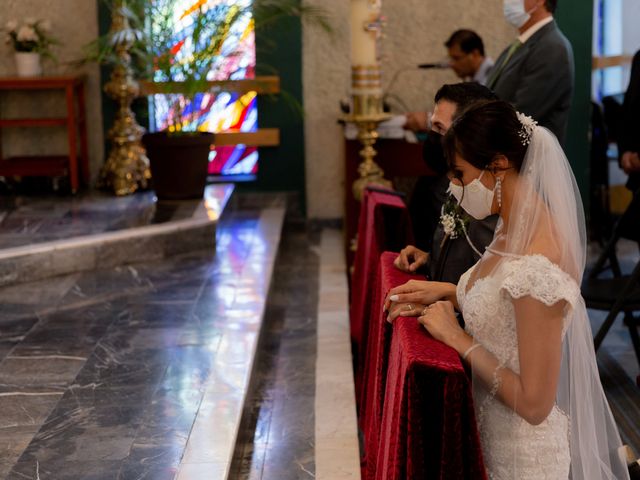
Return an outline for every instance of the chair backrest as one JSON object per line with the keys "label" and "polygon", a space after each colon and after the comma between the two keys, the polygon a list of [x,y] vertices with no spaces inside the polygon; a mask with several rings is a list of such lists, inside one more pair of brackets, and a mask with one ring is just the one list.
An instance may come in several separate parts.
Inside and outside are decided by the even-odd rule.
{"label": "chair backrest", "polygon": [[590,170],[590,238],[604,244],[611,234],[613,227],[609,202],[609,165],[608,150],[609,144],[608,131],[601,106],[597,103],[592,101],[591,118]]}
{"label": "chair backrest", "polygon": [[592,185],[603,183],[608,184],[608,159],[607,155],[608,145],[608,134],[602,109],[599,104],[595,102],[591,102],[591,150],[590,154],[591,158],[591,163],[590,168]]}
{"label": "chair backrest", "polygon": [[618,232],[619,238],[625,238],[640,243],[640,192],[635,192],[631,202],[618,222],[613,230]]}
{"label": "chair backrest", "polygon": [[618,140],[620,127],[622,116],[622,106],[624,98],[623,93],[618,95],[612,95],[603,97],[602,102],[604,121],[607,128],[608,136],[608,141],[615,142]]}
{"label": "chair backrest", "polygon": [[622,238],[634,241],[640,246],[640,192],[635,192],[631,202],[619,220],[615,224],[612,235],[601,253],[589,275],[590,278],[594,278],[604,271],[608,260],[611,268],[615,276],[620,276],[621,272],[618,259],[616,253],[616,246],[618,241]]}

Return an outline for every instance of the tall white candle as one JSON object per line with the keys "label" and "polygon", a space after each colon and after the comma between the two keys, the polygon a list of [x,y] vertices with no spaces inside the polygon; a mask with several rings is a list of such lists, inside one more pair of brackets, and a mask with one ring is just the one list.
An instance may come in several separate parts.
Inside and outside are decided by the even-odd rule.
{"label": "tall white candle", "polygon": [[377,1],[373,6],[371,0],[351,0],[351,61],[352,65],[373,65],[377,64],[376,45],[376,32],[366,31],[365,26],[376,19],[379,14],[379,5]]}

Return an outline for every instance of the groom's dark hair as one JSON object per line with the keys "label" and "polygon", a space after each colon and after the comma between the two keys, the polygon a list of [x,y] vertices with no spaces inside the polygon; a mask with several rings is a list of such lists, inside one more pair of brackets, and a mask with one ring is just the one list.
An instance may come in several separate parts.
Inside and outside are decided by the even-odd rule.
{"label": "groom's dark hair", "polygon": [[453,123],[443,140],[443,147],[450,167],[452,169],[456,153],[478,169],[487,169],[497,155],[505,155],[512,163],[514,168],[519,172],[526,152],[528,143],[523,141],[523,126],[514,107],[505,101],[479,101],[468,108]]}
{"label": "groom's dark hair", "polygon": [[444,100],[456,104],[457,108],[454,117],[458,116],[473,104],[479,101],[497,100],[498,98],[495,93],[485,86],[475,82],[462,82],[460,83],[443,85],[437,92],[434,99],[435,103]]}

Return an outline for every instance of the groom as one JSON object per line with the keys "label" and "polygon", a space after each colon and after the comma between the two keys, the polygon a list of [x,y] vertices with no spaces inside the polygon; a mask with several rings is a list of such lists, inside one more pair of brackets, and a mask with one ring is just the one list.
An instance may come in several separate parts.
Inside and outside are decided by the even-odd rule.
{"label": "groom", "polygon": [[[480,84],[468,82],[441,86],[435,96],[435,105],[431,119],[431,130],[425,143],[424,160],[437,174],[431,186],[431,198],[428,205],[423,205],[423,211],[431,211],[429,216],[434,216],[437,222],[430,254],[410,244],[402,250],[394,263],[397,268],[408,273],[414,273],[425,266],[430,280],[441,281],[457,284],[459,278],[464,272],[478,261],[479,257],[463,236],[454,239],[445,235],[443,226],[439,221],[440,212],[443,205],[450,198],[447,192],[449,183],[447,163],[442,148],[441,139],[456,118],[468,107],[479,101],[498,99],[492,91]],[[478,251],[483,252],[485,247],[492,241],[497,217],[493,215],[481,221],[470,218],[467,228],[469,238]]]}

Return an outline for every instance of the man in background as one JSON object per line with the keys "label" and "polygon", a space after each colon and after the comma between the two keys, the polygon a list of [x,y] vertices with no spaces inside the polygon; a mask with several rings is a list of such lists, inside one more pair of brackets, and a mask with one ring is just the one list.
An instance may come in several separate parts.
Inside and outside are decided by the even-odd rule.
{"label": "man in background", "polygon": [[532,117],[541,125],[552,131],[561,143],[564,143],[574,85],[574,63],[571,45],[559,29],[553,17],[558,0],[504,0],[504,14],[506,21],[519,30],[519,35],[515,41],[501,53],[491,71],[486,85],[495,92],[500,99],[511,103],[521,112]]}
{"label": "man in background", "polygon": [[449,64],[459,78],[464,81],[473,81],[485,86],[490,71],[494,64],[493,60],[485,55],[485,51],[483,42],[481,38],[476,32],[466,29],[461,29],[454,32],[445,43],[448,51]]}
{"label": "man in background", "polygon": [[[481,37],[474,31],[467,29],[461,29],[452,33],[450,37],[444,44],[447,49],[449,61],[449,66],[462,81],[470,81],[485,85],[489,73],[494,63],[493,60],[485,55],[484,44]],[[429,112],[423,111],[418,112],[410,112],[406,114],[406,122],[403,128],[417,132],[429,130]]]}

